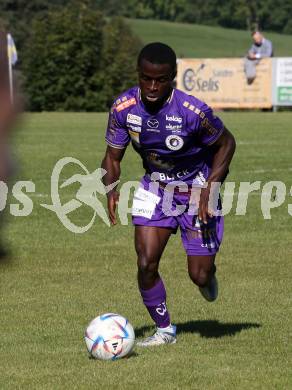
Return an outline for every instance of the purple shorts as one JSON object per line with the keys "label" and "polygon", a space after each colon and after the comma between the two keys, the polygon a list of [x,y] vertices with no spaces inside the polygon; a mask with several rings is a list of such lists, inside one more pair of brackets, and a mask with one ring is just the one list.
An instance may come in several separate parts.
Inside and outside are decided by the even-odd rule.
{"label": "purple shorts", "polygon": [[182,193],[169,191],[157,185],[155,189],[151,188],[148,181],[143,177],[140,184],[140,188],[135,192],[132,210],[132,221],[135,226],[150,226],[166,228],[171,228],[175,234],[179,226],[180,227],[182,242],[187,255],[212,255],[218,252],[223,237],[224,225],[224,220],[223,216],[215,216],[209,219],[208,224],[205,225],[200,222],[190,206],[190,195],[186,193]]}

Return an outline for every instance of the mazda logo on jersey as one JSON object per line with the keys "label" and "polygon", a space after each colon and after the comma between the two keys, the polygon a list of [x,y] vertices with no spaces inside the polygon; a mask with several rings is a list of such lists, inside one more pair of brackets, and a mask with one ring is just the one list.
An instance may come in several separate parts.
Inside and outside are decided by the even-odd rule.
{"label": "mazda logo on jersey", "polygon": [[159,125],[159,124],[158,120],[154,119],[150,119],[147,121],[147,125],[151,128],[157,129]]}
{"label": "mazda logo on jersey", "polygon": [[180,137],[176,135],[169,135],[166,139],[165,141],[166,145],[170,150],[174,150],[175,151],[181,149],[184,143],[183,139]]}

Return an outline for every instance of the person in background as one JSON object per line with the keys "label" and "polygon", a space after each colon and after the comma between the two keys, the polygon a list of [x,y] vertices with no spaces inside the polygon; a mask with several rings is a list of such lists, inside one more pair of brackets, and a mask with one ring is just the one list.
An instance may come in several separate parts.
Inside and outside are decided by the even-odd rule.
{"label": "person in background", "polygon": [[247,81],[249,85],[253,82],[256,76],[256,66],[262,58],[271,57],[273,56],[273,49],[272,42],[264,37],[262,33],[258,31],[255,31],[252,33],[253,43],[245,59],[244,65],[244,69]]}

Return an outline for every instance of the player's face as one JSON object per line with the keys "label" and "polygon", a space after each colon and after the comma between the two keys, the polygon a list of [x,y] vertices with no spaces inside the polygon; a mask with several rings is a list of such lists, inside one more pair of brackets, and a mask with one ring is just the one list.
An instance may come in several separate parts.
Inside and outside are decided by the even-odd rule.
{"label": "player's face", "polygon": [[142,60],[140,67],[138,68],[139,82],[141,93],[142,98],[144,102],[150,105],[154,105],[159,104],[165,101],[169,96],[172,90],[172,85],[173,79],[175,75],[173,70],[169,64],[154,64],[146,60]]}

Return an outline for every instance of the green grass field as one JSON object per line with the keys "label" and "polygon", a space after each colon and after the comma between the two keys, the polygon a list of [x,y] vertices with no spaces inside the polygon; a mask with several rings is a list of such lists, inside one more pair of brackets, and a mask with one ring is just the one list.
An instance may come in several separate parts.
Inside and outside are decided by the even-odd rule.
{"label": "green grass field", "polygon": [[[144,44],[155,41],[160,41],[169,44],[176,52],[178,57],[207,58],[243,57],[251,45],[251,38],[250,33],[246,31],[209,26],[181,23],[174,23],[163,21],[154,21],[134,19],[128,19],[129,24],[133,30],[141,39]],[[267,32],[265,36],[273,42],[274,48],[274,55],[278,57],[283,56],[292,56],[291,43],[291,36],[287,35]]]}
{"label": "green grass field", "polygon": [[[43,113],[26,115],[14,141],[20,167],[15,180],[33,180],[36,186],[35,194],[30,194],[34,204],[32,215],[25,217],[10,217],[5,236],[12,250],[11,260],[0,265],[1,332],[0,363],[0,389],[7,389],[199,389],[292,389],[291,365],[292,361],[291,332],[292,327],[291,298],[292,249],[291,242],[291,218],[287,210],[287,204],[292,202],[290,192],[292,167],[291,154],[292,139],[291,128],[292,115],[288,113],[220,113],[226,124],[235,134],[237,141],[237,151],[228,181],[236,181],[236,192],[241,181],[262,181],[261,185],[272,180],[283,181],[287,187],[286,203],[272,211],[272,220],[263,220],[260,204],[260,190],[249,197],[247,216],[235,216],[236,195],[231,213],[226,218],[225,239],[217,259],[220,296],[215,303],[206,303],[188,278],[185,257],[178,235],[172,237],[161,262],[161,270],[168,292],[168,303],[173,322],[178,325],[178,344],[147,350],[137,348],[131,358],[115,362],[101,362],[89,359],[83,339],[84,329],[91,319],[101,313],[112,311],[127,316],[135,328],[137,337],[152,334],[154,327],[140,299],[136,284],[136,260],[133,244],[133,230],[132,225],[109,228],[98,220],[86,234],[76,235],[65,229],[54,213],[41,207],[41,203],[50,203],[50,176],[56,162],[62,157],[71,156],[81,160],[91,172],[99,166],[105,147],[103,137],[106,121],[106,114]],[[137,180],[142,172],[141,165],[130,147],[123,162],[123,180]],[[84,205],[73,217],[76,223],[85,224],[89,222],[90,210]],[[61,194],[63,203],[75,197],[77,187],[73,186]],[[78,166],[73,166],[65,173],[78,173]],[[7,205],[19,202],[11,196]]]}

